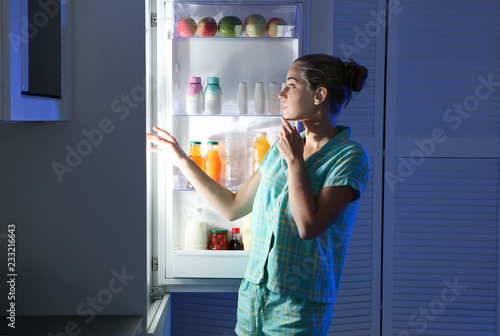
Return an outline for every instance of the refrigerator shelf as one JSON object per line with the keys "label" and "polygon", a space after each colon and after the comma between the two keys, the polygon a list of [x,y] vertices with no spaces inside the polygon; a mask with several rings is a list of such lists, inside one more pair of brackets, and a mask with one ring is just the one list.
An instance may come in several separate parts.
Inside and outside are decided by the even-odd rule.
{"label": "refrigerator shelf", "polygon": [[182,278],[243,278],[247,265],[250,251],[200,251],[174,250],[174,271],[175,277]]}

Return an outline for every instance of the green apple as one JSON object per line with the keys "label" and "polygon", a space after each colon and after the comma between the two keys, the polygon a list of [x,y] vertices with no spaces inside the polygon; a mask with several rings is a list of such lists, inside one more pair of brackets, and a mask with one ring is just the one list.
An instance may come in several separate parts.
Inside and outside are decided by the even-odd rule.
{"label": "green apple", "polygon": [[243,29],[243,23],[238,17],[234,16],[226,16],[221,18],[218,24],[218,28],[219,34],[223,37],[237,37],[241,36]]}
{"label": "green apple", "polygon": [[258,14],[252,14],[246,18],[244,27],[246,35],[250,37],[261,37],[265,35],[267,28],[266,20],[265,19],[262,15]]}

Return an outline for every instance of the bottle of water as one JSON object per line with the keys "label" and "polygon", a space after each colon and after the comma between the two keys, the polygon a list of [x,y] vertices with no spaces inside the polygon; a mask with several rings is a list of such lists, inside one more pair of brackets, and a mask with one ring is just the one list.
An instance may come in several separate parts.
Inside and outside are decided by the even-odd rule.
{"label": "bottle of water", "polygon": [[232,123],[229,126],[225,134],[225,146],[226,166],[225,181],[227,189],[237,190],[245,180],[245,163],[246,141],[246,133],[243,127],[240,125],[238,117],[233,117]]}

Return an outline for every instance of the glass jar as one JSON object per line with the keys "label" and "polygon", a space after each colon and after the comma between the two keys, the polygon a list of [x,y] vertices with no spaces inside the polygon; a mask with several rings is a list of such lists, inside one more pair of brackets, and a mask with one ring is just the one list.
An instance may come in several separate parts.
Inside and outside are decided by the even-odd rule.
{"label": "glass jar", "polygon": [[208,148],[206,158],[204,162],[204,169],[205,173],[211,177],[215,181],[220,184],[221,162],[218,149],[219,142],[215,141],[210,141],[206,144],[208,144]]}
{"label": "glass jar", "polygon": [[218,228],[216,229],[210,229],[209,232],[210,232],[210,236],[207,250],[229,250],[229,246],[228,235],[227,237],[228,229]]}

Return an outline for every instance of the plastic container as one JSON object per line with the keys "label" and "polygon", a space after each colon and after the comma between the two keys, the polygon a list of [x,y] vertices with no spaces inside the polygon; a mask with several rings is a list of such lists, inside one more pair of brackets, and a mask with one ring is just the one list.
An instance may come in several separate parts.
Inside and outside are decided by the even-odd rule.
{"label": "plastic container", "polygon": [[232,238],[230,242],[229,243],[229,249],[232,250],[243,250],[243,245],[240,233],[240,229],[238,228],[232,228]]}
{"label": "plastic container", "polygon": [[237,110],[238,114],[244,115],[248,114],[248,89],[247,82],[240,82],[238,87],[237,100]]}
{"label": "plastic container", "polygon": [[270,145],[266,138],[267,134],[266,132],[260,132],[258,133],[257,134],[257,138],[253,146],[253,158],[252,173],[256,172],[257,171],[260,164],[265,155],[270,148]]}
{"label": "plastic container", "polygon": [[192,115],[199,115],[203,113],[204,107],[204,98],[203,87],[201,83],[201,77],[189,77],[189,82],[188,87],[186,93],[186,113]]}
{"label": "plastic container", "polygon": [[206,158],[204,161],[204,169],[205,173],[209,175],[212,179],[218,183],[220,183],[221,166],[221,162],[218,149],[219,142],[215,141],[214,142],[208,141],[208,148]]}
{"label": "plastic container", "polygon": [[264,83],[262,82],[256,82],[255,86],[254,97],[254,113],[257,115],[261,115],[266,114],[266,105],[265,90]]}
{"label": "plastic container", "polygon": [[228,229],[217,228],[215,229],[209,229],[210,235],[207,249],[210,250],[229,250],[229,243],[227,235]]}
{"label": "plastic container", "polygon": [[208,236],[205,222],[204,222],[201,208],[192,211],[190,215],[185,232],[184,239],[184,250],[206,250],[208,243]]}
{"label": "plastic container", "polygon": [[222,108],[222,92],[221,88],[219,84],[219,77],[207,77],[207,85],[204,92],[205,102],[205,110],[206,114],[212,115],[216,115],[221,114]]}
{"label": "plastic container", "polygon": [[225,183],[227,188],[235,190],[238,189],[245,180],[245,163],[246,141],[246,133],[243,127],[240,125],[238,117],[233,117],[233,119],[226,131],[225,136]]}
{"label": "plastic container", "polygon": [[252,215],[251,213],[242,218],[242,238],[243,246],[244,250],[250,250],[251,246],[251,221]]}
{"label": "plastic container", "polygon": [[280,100],[277,95],[281,92],[278,91],[278,84],[275,82],[270,82],[269,84],[268,99],[268,114],[272,115],[276,115],[280,114]]}
{"label": "plastic container", "polygon": [[[189,156],[203,171],[204,169],[203,165],[204,160],[201,156],[201,142],[196,141],[191,141],[190,143],[190,147]],[[189,181],[187,183],[187,188],[192,189],[193,187]]]}

